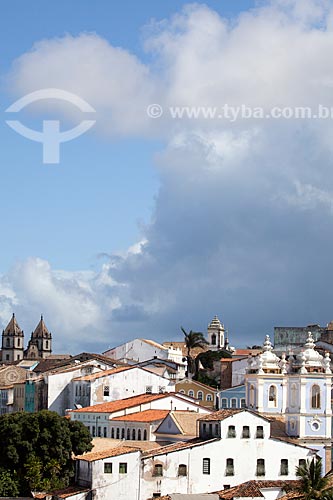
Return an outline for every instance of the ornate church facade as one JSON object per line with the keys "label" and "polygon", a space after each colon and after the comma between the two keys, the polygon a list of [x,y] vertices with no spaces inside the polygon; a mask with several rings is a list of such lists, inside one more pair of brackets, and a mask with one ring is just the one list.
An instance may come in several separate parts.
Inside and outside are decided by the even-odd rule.
{"label": "ornate church facade", "polygon": [[279,358],[274,352],[269,336],[266,337],[263,347],[263,353],[249,359],[245,378],[246,400],[247,407],[266,416],[280,420],[282,432],[302,445],[318,450],[318,454],[322,457],[326,473],[331,467],[331,438],[332,420],[331,397],[332,380],[331,361],[329,353],[322,356],[317,350],[310,331],[303,349],[296,355],[290,355],[287,360],[285,353]]}
{"label": "ornate church facade", "polygon": [[48,331],[42,315],[36,328],[32,333],[26,349],[24,347],[24,332],[20,327],[15,317],[14,313],[11,319],[2,333],[2,342],[1,359],[2,363],[9,363],[25,359],[40,359],[47,358],[52,352],[52,334]]}

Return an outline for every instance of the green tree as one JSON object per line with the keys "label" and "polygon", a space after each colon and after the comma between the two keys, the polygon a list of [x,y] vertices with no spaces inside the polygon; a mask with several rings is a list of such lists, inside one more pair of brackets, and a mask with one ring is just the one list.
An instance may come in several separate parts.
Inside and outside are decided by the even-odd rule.
{"label": "green tree", "polygon": [[0,416],[0,441],[2,445],[0,457],[0,469],[6,470],[13,476],[14,472],[18,482],[20,495],[27,495],[33,490],[65,487],[70,483],[74,475],[74,467],[73,454],[83,453],[92,449],[91,438],[86,428],[78,421],[75,426],[67,419],[47,410],[43,410],[36,413],[29,413],[21,412]]}
{"label": "green tree", "polygon": [[199,332],[195,332],[191,330],[187,333],[183,327],[180,327],[184,335],[184,338],[187,351],[188,374],[190,373],[194,373],[195,369],[193,357],[191,355],[191,350],[195,348],[204,348],[208,343],[204,337],[203,333]]}
{"label": "green tree", "polygon": [[322,460],[319,458],[313,458],[311,461],[307,460],[304,465],[302,465],[296,468],[296,475],[300,478],[301,484],[299,490],[302,494],[302,499],[307,500],[324,499],[329,500],[332,496],[332,488],[329,488],[329,479],[327,476],[323,476],[322,471]]}
{"label": "green tree", "polygon": [[19,495],[19,486],[18,482],[12,475],[9,471],[0,471],[0,496],[3,497],[15,497]]}

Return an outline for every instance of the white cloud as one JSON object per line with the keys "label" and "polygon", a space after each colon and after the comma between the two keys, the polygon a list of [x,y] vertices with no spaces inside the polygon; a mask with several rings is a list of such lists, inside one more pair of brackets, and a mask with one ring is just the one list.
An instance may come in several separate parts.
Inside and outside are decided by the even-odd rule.
{"label": "white cloud", "polygon": [[172,105],[219,106],[225,104],[271,107],[332,105],[333,63],[328,56],[333,50],[333,33],[328,26],[333,2],[279,0],[268,2],[232,21],[225,20],[206,6],[190,5],[172,18],[149,26],[146,33],[147,63],[93,34],[42,41],[15,63],[11,76],[11,86],[19,95],[43,87],[59,87],[79,94],[97,109],[100,129],[111,136],[115,134],[154,136],[157,132],[165,139],[166,147],[156,158],[161,185],[150,224],[144,229],[142,242],[127,251],[112,256],[99,273],[66,273],[52,270],[47,262],[35,258],[19,264],[0,281],[3,292],[3,312],[15,302],[29,318],[45,309],[63,339],[71,338],[75,330],[78,339],[88,342],[92,331],[100,331],[100,340],[119,341],[119,335],[173,338],[181,325],[202,329],[214,313],[226,313],[225,322],[245,342],[248,334],[256,343],[276,322],[300,324],[330,320],[332,297],[328,284],[332,281],[331,257],[333,248],[331,218],[333,186],[331,132],[331,120],[238,120],[234,123],[222,120],[170,120],[167,114],[160,120],[148,120],[144,111],[148,102],[159,102],[165,107]]}

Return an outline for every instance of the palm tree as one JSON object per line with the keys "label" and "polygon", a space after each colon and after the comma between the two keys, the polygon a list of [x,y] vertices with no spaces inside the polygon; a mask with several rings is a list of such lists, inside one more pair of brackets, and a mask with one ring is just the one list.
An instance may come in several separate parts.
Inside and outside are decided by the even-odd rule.
{"label": "palm tree", "polygon": [[332,487],[330,487],[330,481],[328,476],[322,476],[322,462],[321,458],[313,458],[311,461],[307,460],[304,465],[302,465],[296,468],[296,475],[300,478],[301,484],[299,489],[302,494],[302,498],[306,500],[323,499],[327,500],[332,499],[333,491]]}
{"label": "palm tree", "polygon": [[204,348],[208,343],[204,337],[203,333],[199,332],[195,332],[191,330],[187,333],[185,329],[182,326],[181,329],[184,335],[184,338],[187,351],[187,364],[188,362],[187,376],[189,373],[193,373],[194,363],[193,357],[191,355],[191,350],[197,347]]}

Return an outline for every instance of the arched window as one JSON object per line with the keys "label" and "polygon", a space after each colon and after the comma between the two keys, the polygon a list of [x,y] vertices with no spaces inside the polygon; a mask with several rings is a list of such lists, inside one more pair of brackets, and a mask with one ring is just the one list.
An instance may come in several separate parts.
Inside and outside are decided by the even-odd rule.
{"label": "arched window", "polygon": [[295,407],[297,403],[297,388],[296,384],[293,384],[292,383],[290,392],[291,396],[290,399],[292,408],[293,407]]}
{"label": "arched window", "polygon": [[20,347],[20,339],[18,339],[17,342],[17,346]]}
{"label": "arched window", "polygon": [[250,392],[249,390],[250,394],[249,396],[250,402],[250,406],[254,407],[255,403],[255,390],[254,385],[251,385],[250,388]]}
{"label": "arched window", "polygon": [[275,385],[271,385],[269,388],[269,392],[268,405],[270,407],[276,407],[277,405],[277,389]]}
{"label": "arched window", "polygon": [[130,440],[130,430],[128,427],[127,432],[127,440]]}
{"label": "arched window", "polygon": [[179,392],[179,393],[184,394],[185,394],[185,392],[182,388]]}
{"label": "arched window", "polygon": [[48,346],[49,342],[46,340],[45,344],[45,348],[48,349],[49,345]]}
{"label": "arched window", "polygon": [[111,431],[111,438],[114,439],[114,429],[112,426]]}
{"label": "arched window", "polygon": [[188,393],[188,394],[190,397],[194,397],[194,391],[193,390],[189,390]]}
{"label": "arched window", "polygon": [[212,395],[211,394],[207,394],[206,399],[206,401],[210,401],[211,403],[212,399]]}
{"label": "arched window", "polygon": [[147,439],[147,431],[145,428],[143,436],[143,440],[146,441]]}
{"label": "arched window", "polygon": [[121,433],[121,439],[124,439],[125,437],[125,430],[126,429],[122,428]]}
{"label": "arched window", "polygon": [[311,389],[311,408],[314,409],[319,409],[321,405],[320,391],[320,387],[317,385],[313,385]]}
{"label": "arched window", "polygon": [[141,429],[138,429],[138,433],[137,440],[140,441],[141,439]]}
{"label": "arched window", "polygon": [[6,347],[10,347],[10,340],[8,337],[6,340]]}
{"label": "arched window", "polygon": [[203,400],[203,393],[202,391],[198,391],[197,394],[197,399],[201,401]]}
{"label": "arched window", "polygon": [[136,438],[136,432],[134,428],[132,431],[132,440],[135,440]]}
{"label": "arched window", "polygon": [[216,334],[212,334],[211,339],[211,343],[212,345],[216,345]]}

